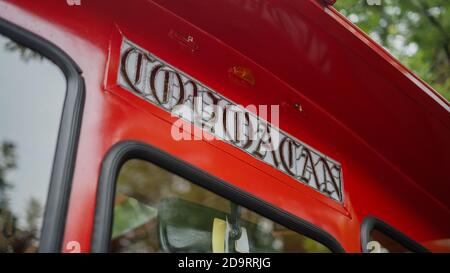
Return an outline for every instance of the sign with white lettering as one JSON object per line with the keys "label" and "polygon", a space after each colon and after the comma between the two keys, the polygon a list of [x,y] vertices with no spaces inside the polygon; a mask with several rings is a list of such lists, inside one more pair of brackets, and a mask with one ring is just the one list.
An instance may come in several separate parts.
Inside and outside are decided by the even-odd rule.
{"label": "sign with white lettering", "polygon": [[[118,75],[118,84],[147,101],[177,116],[201,129],[209,135],[216,137],[260,160],[291,177],[297,181],[308,186],[337,201],[342,203],[342,177],[341,164],[326,156],[275,126],[272,119],[270,123],[258,116],[255,108],[240,106],[181,71],[124,38],[121,47],[121,57]],[[278,110],[278,106],[273,106],[272,109]]]}

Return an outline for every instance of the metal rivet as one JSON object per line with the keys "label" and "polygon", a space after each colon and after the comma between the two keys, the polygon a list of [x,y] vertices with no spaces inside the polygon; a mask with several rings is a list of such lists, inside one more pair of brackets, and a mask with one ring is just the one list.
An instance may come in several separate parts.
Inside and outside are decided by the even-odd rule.
{"label": "metal rivet", "polygon": [[294,108],[301,112],[303,112],[303,108],[302,107],[299,103],[295,103],[294,106]]}

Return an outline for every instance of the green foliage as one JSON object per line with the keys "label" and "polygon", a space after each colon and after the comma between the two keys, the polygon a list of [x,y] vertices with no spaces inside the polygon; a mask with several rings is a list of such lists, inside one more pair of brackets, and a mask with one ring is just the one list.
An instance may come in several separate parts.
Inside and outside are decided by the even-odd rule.
{"label": "green foliage", "polygon": [[369,35],[420,77],[426,81],[448,100],[450,99],[450,0],[380,0],[382,5],[369,5],[367,0],[338,0],[334,7],[338,10]]}

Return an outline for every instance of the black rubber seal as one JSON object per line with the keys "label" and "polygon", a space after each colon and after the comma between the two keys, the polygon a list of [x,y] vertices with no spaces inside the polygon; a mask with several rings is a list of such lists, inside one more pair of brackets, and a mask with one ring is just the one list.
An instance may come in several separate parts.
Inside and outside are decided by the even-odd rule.
{"label": "black rubber seal", "polygon": [[85,95],[84,79],[81,75],[81,70],[69,56],[55,45],[48,41],[18,26],[4,20],[0,17],[0,33],[5,36],[41,54],[54,63],[60,68],[66,77],[67,85],[66,95],[60,123],[56,148],[51,176],[49,191],[45,208],[39,246],[39,252],[60,252],[62,247],[67,209],[76,157],[78,140],[82,117]]}

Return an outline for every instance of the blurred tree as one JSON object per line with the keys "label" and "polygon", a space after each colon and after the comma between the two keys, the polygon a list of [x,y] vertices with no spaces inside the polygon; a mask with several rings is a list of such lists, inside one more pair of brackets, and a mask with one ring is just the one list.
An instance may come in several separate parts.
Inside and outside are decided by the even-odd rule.
{"label": "blurred tree", "polygon": [[43,213],[43,209],[41,204],[38,199],[31,197],[27,204],[25,220],[27,225],[21,227],[18,226],[19,217],[14,214],[10,206],[10,190],[14,188],[14,186],[8,179],[8,173],[17,168],[17,162],[16,145],[10,141],[0,142],[0,253],[9,252],[36,252],[39,238],[39,233],[40,223]]}
{"label": "blurred tree", "polygon": [[334,7],[369,35],[420,77],[431,85],[448,100],[450,99],[450,0],[379,0],[380,5],[372,5],[378,1],[368,0],[338,0]]}
{"label": "blurred tree", "polygon": [[16,218],[12,213],[10,209],[10,202],[8,192],[13,186],[9,182],[7,179],[7,173],[16,168],[16,162],[15,143],[8,141],[4,141],[0,143],[0,253],[7,252],[11,252],[11,248],[7,238],[11,237],[15,232],[15,226]]}
{"label": "blurred tree", "polygon": [[5,50],[7,51],[14,52],[18,52],[20,55],[21,59],[27,63],[31,60],[35,60],[42,61],[44,60],[44,56],[37,52],[17,42],[10,40],[5,45]]}
{"label": "blurred tree", "polygon": [[8,203],[7,190],[12,187],[8,182],[6,176],[7,172],[15,168],[16,168],[16,162],[15,145],[13,142],[5,141],[0,144],[0,209],[8,207]]}

